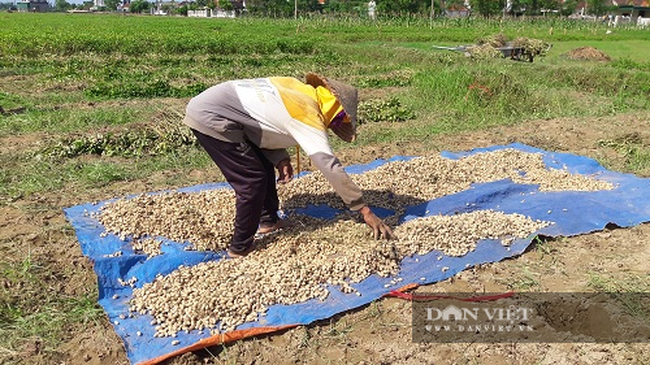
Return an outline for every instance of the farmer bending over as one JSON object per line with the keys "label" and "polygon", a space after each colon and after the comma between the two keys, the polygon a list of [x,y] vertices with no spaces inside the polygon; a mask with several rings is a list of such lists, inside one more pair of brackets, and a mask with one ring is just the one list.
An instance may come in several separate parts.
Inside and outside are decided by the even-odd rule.
{"label": "farmer bending over", "polygon": [[236,193],[236,213],[233,236],[227,252],[232,257],[242,257],[254,250],[253,239],[256,233],[269,233],[287,225],[277,214],[279,207],[274,167],[278,170],[278,182],[285,183],[293,178],[293,169],[286,148],[298,145],[307,153],[315,165],[323,174],[350,209],[361,213],[365,222],[372,228],[375,238],[394,238],[392,231],[364,202],[360,188],[350,179],[340,162],[333,153],[328,140],[328,128],[346,142],[352,142],[356,138],[357,91],[354,87],[310,72],[306,77],[306,83],[291,77],[274,77],[228,81],[209,88],[191,100],[188,104],[184,123],[190,127],[200,143],[217,165]]}

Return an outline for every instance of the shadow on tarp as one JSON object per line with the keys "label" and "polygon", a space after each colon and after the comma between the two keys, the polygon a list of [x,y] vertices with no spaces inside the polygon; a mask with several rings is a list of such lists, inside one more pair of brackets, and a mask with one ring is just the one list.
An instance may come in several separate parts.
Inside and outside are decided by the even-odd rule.
{"label": "shadow on tarp", "polygon": [[[577,235],[601,230],[609,224],[627,228],[650,220],[650,180],[606,170],[592,159],[569,154],[548,152],[520,144],[512,144],[457,153],[443,152],[441,156],[456,159],[476,153],[512,148],[527,152],[542,153],[545,164],[550,168],[566,168],[569,172],[583,174],[612,183],[616,186],[615,190],[591,192],[540,192],[537,185],[524,185],[505,180],[473,185],[467,190],[409,207],[400,221],[440,214],[449,215],[486,209],[522,214],[535,219],[556,222],[523,239],[516,240],[508,247],[504,247],[499,240],[480,240],[475,250],[461,257],[449,257],[437,251],[402,259],[400,272],[394,277],[384,278],[373,275],[359,283],[352,284],[362,295],[343,293],[335,287],[329,287],[330,295],[324,302],[316,299],[292,305],[270,305],[267,315],[258,321],[242,324],[234,331],[214,336],[194,330],[189,333],[179,332],[176,338],[154,338],[155,329],[150,315],[136,315],[129,318],[128,302],[132,298],[133,287],[121,285],[119,281],[132,282],[136,288],[154,280],[157,274],[167,275],[181,265],[189,266],[222,258],[222,253],[189,251],[183,249],[191,243],[165,240],[162,246],[163,255],[148,258],[133,251],[129,237],[125,242],[111,234],[103,236],[104,228],[93,215],[110,201],[75,206],[65,209],[65,215],[74,228],[83,253],[93,261],[99,287],[99,302],[105,310],[117,333],[124,341],[128,357],[133,364],[154,364],[182,353],[313,322],[365,305],[405,285],[429,284],[444,280],[472,266],[499,261],[522,254],[537,235],[556,237]],[[330,218],[341,211],[325,206],[311,206],[295,212],[321,218]],[[413,158],[401,156],[386,160],[378,160],[366,165],[357,165],[346,168],[349,173],[363,173],[388,162],[406,160]],[[229,187],[226,183],[195,186],[176,190],[182,192],[194,192]],[[379,208],[379,214],[384,217],[393,214],[388,210]],[[111,257],[116,251],[121,251],[121,256]],[[172,340],[180,341],[178,345],[172,345]],[[402,278],[396,285],[395,277]]]}
{"label": "shadow on tarp", "polygon": [[[335,192],[330,192],[310,195],[306,193],[297,194],[283,201],[283,206],[296,206],[298,202],[302,202],[311,200],[320,202],[331,201],[341,202],[338,208],[323,204],[316,206],[310,206],[307,208],[290,208],[289,211],[296,213],[305,214],[325,219],[333,219],[344,210],[344,203]],[[426,202],[426,201],[411,195],[403,195],[391,193],[387,190],[381,190],[367,189],[363,191],[366,202],[371,201],[375,202],[380,201],[382,205],[373,206],[373,210],[376,215],[381,218],[383,218],[396,214],[390,207],[400,206],[396,203],[408,201],[413,203],[414,206]]]}

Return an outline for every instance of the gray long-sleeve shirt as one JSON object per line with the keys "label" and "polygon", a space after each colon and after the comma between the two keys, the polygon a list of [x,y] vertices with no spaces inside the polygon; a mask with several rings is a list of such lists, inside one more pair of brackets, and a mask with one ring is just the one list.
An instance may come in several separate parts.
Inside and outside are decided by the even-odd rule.
{"label": "gray long-sleeve shirt", "polygon": [[352,181],[340,162],[333,153],[328,139],[327,122],[323,114],[316,89],[294,78],[282,77],[265,78],[230,81],[211,87],[191,100],[188,104],[184,123],[202,133],[223,141],[236,143],[247,140],[260,147],[267,158],[276,166],[281,160],[289,157],[286,148],[298,145],[309,155],[315,165],[323,174],[343,201],[353,210],[359,210],[365,205],[360,188]]}

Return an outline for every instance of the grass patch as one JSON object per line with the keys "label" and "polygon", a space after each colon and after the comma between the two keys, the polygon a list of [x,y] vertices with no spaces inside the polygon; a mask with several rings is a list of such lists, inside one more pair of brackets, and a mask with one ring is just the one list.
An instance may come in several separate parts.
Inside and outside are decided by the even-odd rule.
{"label": "grass patch", "polygon": [[554,43],[552,48],[549,53],[544,62],[555,63],[578,64],[591,64],[595,62],[587,61],[572,61],[564,59],[562,56],[572,50],[582,47],[591,46],[603,52],[609,56],[615,61],[625,59],[641,64],[646,64],[650,63],[650,50],[647,46],[647,40],[626,40],[622,42],[609,40],[580,40],[578,41],[567,41]]}
{"label": "grass patch", "polygon": [[50,192],[62,189],[71,189],[80,193],[86,191],[99,188],[114,182],[148,178],[154,173],[162,171],[178,171],[173,182],[169,182],[174,186],[182,186],[183,182],[192,181],[186,176],[189,171],[213,166],[213,162],[206,153],[197,147],[179,150],[161,155],[144,158],[100,157],[90,157],[67,159],[35,159],[31,153],[18,155],[3,155],[0,162],[5,163],[4,167],[0,172],[0,195],[6,201],[12,201],[39,192]]}
{"label": "grass patch", "polygon": [[[0,297],[3,303],[0,307],[0,335],[3,339],[3,344],[0,350],[0,360],[11,360],[13,356],[22,357],[21,352],[26,344],[36,343],[43,347],[41,351],[49,351],[59,343],[64,334],[65,328],[72,324],[79,324],[98,323],[104,317],[103,310],[97,303],[96,292],[73,297],[56,292],[51,288],[44,291],[40,288],[43,275],[47,273],[47,269],[37,264],[33,259],[32,255],[28,253],[20,262],[0,262],[0,269],[2,273]],[[13,291],[12,288],[21,288],[20,291]]]}
{"label": "grass patch", "polygon": [[0,124],[0,137],[33,132],[47,132],[52,133],[102,129],[111,126],[125,125],[146,120],[153,110],[150,106],[119,107],[112,105],[95,107],[85,106],[79,107],[75,106],[59,109],[28,109],[23,113],[10,115],[4,118]]}
{"label": "grass patch", "polygon": [[91,322],[98,323],[104,316],[103,309],[98,305],[96,297],[85,297],[78,298],[55,298],[49,303],[44,304],[36,310],[30,308],[24,309],[19,306],[9,305],[0,308],[0,336],[2,336],[9,351],[17,351],[28,341],[45,342],[46,348],[56,346],[62,337],[64,328],[70,323],[85,324]]}
{"label": "grass patch", "polygon": [[646,174],[650,172],[650,146],[645,142],[640,134],[635,132],[635,133],[628,134],[611,139],[598,141],[599,146],[613,149],[615,151],[622,156],[624,168],[628,171],[638,172],[642,174]]}
{"label": "grass patch", "polygon": [[[612,276],[605,276],[601,274],[591,273],[588,282],[588,287],[600,292],[608,293],[623,305],[625,312],[634,317],[642,320],[646,323],[650,323],[650,308],[648,305],[648,297],[647,293],[650,293],[650,275],[645,274],[637,275],[627,275],[621,278],[616,278]],[[640,295],[626,295],[630,293],[646,293],[645,297]]]}
{"label": "grass patch", "polygon": [[377,99],[368,101],[360,104],[359,107],[358,114],[359,124],[377,122],[403,122],[415,118],[415,115],[411,109],[403,105],[400,100],[394,97],[392,97],[385,100]]}
{"label": "grass patch", "polygon": [[0,113],[5,114],[13,114],[17,112],[25,106],[26,102],[22,97],[18,95],[14,95],[4,92],[0,92],[0,105],[3,109],[0,109]]}
{"label": "grass patch", "polygon": [[517,291],[541,291],[541,286],[538,277],[537,279],[538,274],[531,272],[527,267],[523,267],[521,273],[510,280],[509,280],[507,285],[509,289]]}
{"label": "grass patch", "polygon": [[650,100],[642,97],[646,92],[647,85],[642,82],[649,74],[641,76],[625,71],[620,72],[612,69],[599,69],[543,67],[534,69],[521,64],[505,63],[500,60],[479,63],[473,68],[460,65],[443,69],[433,69],[420,72],[415,78],[414,86],[416,90],[415,109],[441,114],[441,119],[463,120],[469,124],[473,123],[484,126],[513,123],[511,122],[579,115],[599,115],[650,108]]}
{"label": "grass patch", "polygon": [[207,89],[209,85],[201,82],[183,86],[173,86],[168,80],[160,79],[150,79],[144,82],[137,82],[127,81],[120,83],[98,83],[87,89],[85,94],[92,99],[115,99],[138,98],[173,97],[179,98],[184,97],[191,97]]}
{"label": "grass patch", "polygon": [[62,157],[69,158],[85,155],[94,155],[132,157],[139,157],[151,155],[161,155],[184,151],[189,147],[198,146],[198,142],[190,129],[180,122],[183,115],[177,111],[167,110],[157,114],[151,124],[140,125],[122,131],[103,133],[96,133],[75,138],[65,137],[54,145],[44,149],[41,153],[49,158],[58,158]]}

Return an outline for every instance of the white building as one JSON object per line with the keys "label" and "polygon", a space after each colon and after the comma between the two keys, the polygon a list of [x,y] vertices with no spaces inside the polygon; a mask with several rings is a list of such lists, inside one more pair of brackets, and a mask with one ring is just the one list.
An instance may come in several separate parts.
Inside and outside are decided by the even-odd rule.
{"label": "white building", "polygon": [[208,8],[203,8],[205,9],[189,10],[188,9],[187,16],[190,17],[198,17],[207,18],[212,17],[212,10]]}

